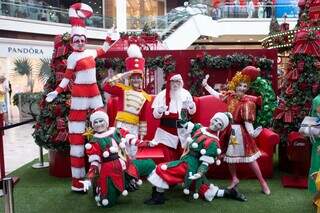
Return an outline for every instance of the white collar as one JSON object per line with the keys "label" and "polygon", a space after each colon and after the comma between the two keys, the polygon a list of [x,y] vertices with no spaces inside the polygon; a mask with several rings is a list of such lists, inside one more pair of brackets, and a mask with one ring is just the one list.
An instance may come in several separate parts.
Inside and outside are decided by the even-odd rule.
{"label": "white collar", "polygon": [[108,128],[110,129],[102,133],[96,133],[95,132],[94,137],[99,138],[103,138],[108,137],[114,133],[115,131],[115,127],[110,127],[112,128]]}
{"label": "white collar", "polygon": [[206,127],[203,127],[200,129],[201,133],[205,135],[213,138],[219,141],[219,137],[216,135],[211,133],[206,130]]}

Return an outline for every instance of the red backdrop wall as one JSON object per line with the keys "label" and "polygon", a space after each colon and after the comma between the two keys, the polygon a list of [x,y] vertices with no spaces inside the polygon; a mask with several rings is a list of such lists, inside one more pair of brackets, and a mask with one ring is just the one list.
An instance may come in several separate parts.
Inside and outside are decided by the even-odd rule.
{"label": "red backdrop wall", "polygon": [[[271,72],[272,78],[272,84],[275,91],[277,91],[277,50],[259,49],[247,49],[243,50],[239,49],[236,50],[232,49],[223,49],[219,50],[159,50],[143,51],[143,55],[145,58],[150,57],[164,56],[169,54],[173,56],[176,61],[176,72],[180,73],[184,80],[185,84],[185,88],[188,89],[192,83],[189,80],[188,72],[189,72],[191,64],[191,59],[196,58],[196,56],[204,52],[210,55],[217,56],[225,56],[229,55],[238,54],[251,55],[255,57],[265,57],[274,61]],[[225,83],[227,79],[231,79],[234,74],[239,70],[229,69],[231,70],[214,70],[217,72],[210,72],[209,84],[218,83]],[[124,59],[127,57],[127,53],[124,51],[108,51],[106,57],[114,58],[119,57]]]}

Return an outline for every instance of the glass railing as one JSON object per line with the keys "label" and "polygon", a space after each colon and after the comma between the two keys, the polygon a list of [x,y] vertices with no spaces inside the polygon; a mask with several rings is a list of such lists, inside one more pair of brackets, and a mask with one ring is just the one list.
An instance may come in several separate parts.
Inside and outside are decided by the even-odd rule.
{"label": "glass railing", "polygon": [[223,18],[273,18],[271,17],[281,18],[286,14],[288,19],[289,18],[297,18],[299,13],[299,8],[295,5],[272,5],[268,6],[266,5],[258,6],[253,6],[245,5],[247,6],[233,5],[224,5],[218,8],[212,8],[209,14],[215,20]]}
{"label": "glass railing", "polygon": [[[224,18],[270,18],[274,16],[280,18],[286,13],[288,18],[294,18],[298,17],[299,10],[296,5],[282,5],[268,6],[264,5],[262,6],[246,5],[242,6],[238,5],[222,5],[218,8],[214,8],[210,5],[198,4],[190,5],[186,7],[181,7],[173,9],[164,16],[151,16],[127,17],[127,30],[141,30],[146,23],[153,29],[156,31],[162,31],[173,25],[176,26],[193,15],[198,14],[204,14],[209,16],[216,20]],[[47,5],[39,5],[24,3],[16,3],[20,1],[0,0],[0,15],[34,20],[61,23],[69,23],[68,10],[49,6]],[[95,15],[88,19],[86,21],[87,26],[101,28],[110,28],[117,23],[116,22],[115,17],[104,17],[100,15]]]}
{"label": "glass railing", "polygon": [[134,30],[137,29],[143,29],[143,27],[147,24],[153,29],[158,30],[162,30],[168,27],[168,21],[166,16],[143,16],[141,17],[127,17],[127,28],[130,29]]}
{"label": "glass railing", "polygon": [[283,18],[286,13],[287,18],[298,18],[299,10],[297,6],[293,5],[257,6],[252,7],[245,5],[246,6],[234,5],[223,5],[217,8],[208,5],[198,6],[200,5],[195,6],[191,5],[192,6],[176,8],[172,10],[164,16],[160,16],[156,17],[152,16],[127,17],[127,29],[132,30],[142,29],[147,22],[153,29],[160,31],[169,28],[173,25],[178,25],[182,22],[186,20],[190,17],[197,14],[202,14],[210,16],[214,20],[226,18],[261,18],[259,19],[275,17],[279,18]]}
{"label": "glass railing", "polygon": [[[45,5],[39,5],[24,3],[16,3],[19,1],[8,1],[0,0],[0,15],[33,20],[52,22],[59,23],[69,23],[68,9],[57,8]],[[115,22],[115,17],[104,17],[100,15],[93,15],[91,18],[86,20],[87,26],[101,28],[111,28]]]}

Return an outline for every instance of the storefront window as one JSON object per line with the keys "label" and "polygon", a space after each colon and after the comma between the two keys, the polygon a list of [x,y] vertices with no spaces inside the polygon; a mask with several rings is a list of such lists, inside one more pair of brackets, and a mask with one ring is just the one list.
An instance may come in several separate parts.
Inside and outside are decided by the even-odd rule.
{"label": "storefront window", "polygon": [[144,25],[147,24],[151,25],[152,27],[156,27],[159,18],[157,17],[165,15],[165,1],[163,0],[128,0],[127,3],[127,17],[128,29],[139,29],[143,28]]}
{"label": "storefront window", "polygon": [[105,8],[104,12],[105,24],[105,28],[110,28],[115,24],[116,12],[116,0],[104,0],[104,4]]}

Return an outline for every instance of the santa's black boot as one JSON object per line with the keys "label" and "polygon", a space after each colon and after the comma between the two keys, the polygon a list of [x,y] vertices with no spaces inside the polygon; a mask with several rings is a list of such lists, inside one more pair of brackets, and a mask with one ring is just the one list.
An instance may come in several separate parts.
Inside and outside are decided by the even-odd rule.
{"label": "santa's black boot", "polygon": [[152,193],[151,198],[148,199],[144,201],[144,204],[151,205],[158,205],[163,204],[165,203],[164,192],[159,192],[155,189],[157,188],[155,187],[152,188]]}
{"label": "santa's black boot", "polygon": [[238,190],[234,187],[230,189],[225,189],[224,192],[224,197],[228,198],[233,199],[244,202],[248,200],[247,199],[245,195],[237,191]]}

